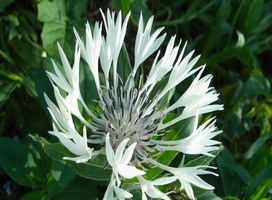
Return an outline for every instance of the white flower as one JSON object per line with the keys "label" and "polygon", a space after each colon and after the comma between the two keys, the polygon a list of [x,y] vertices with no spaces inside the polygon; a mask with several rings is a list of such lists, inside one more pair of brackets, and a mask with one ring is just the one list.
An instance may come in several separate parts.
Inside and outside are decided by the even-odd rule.
{"label": "white flower", "polygon": [[176,179],[176,177],[162,178],[157,179],[153,181],[149,181],[145,179],[141,176],[139,176],[137,177],[140,183],[142,192],[142,200],[147,200],[147,195],[152,198],[158,198],[166,200],[170,200],[170,198],[164,193],[154,186],[162,185],[166,185],[166,184],[174,182]]}
{"label": "white flower", "polygon": [[[105,154],[109,165],[113,172],[104,199],[113,199],[117,196],[120,199],[132,198],[132,194],[124,189],[122,183],[128,179],[136,178],[130,182],[136,181],[140,184],[143,199],[154,198],[169,199],[170,194],[159,190],[157,186],[170,184],[178,179],[181,184],[181,189],[184,189],[190,198],[195,198],[191,184],[209,190],[214,188],[198,177],[203,174],[215,174],[206,170],[207,166],[184,167],[184,166],[175,167],[163,165],[157,161],[158,156],[162,151],[166,153],[170,151],[186,154],[201,154],[212,156],[212,152],[219,149],[220,143],[212,139],[221,132],[216,127],[214,118],[210,119],[202,124],[198,124],[199,115],[223,109],[222,105],[214,104],[218,98],[218,94],[210,85],[212,75],[201,76],[205,66],[195,67],[200,56],[194,56],[194,51],[189,52],[186,56],[186,41],[183,46],[181,40],[176,44],[176,36],[172,36],[164,51],[158,50],[167,36],[162,33],[163,27],[151,32],[153,20],[152,16],[144,27],[142,14],[139,20],[139,25],[136,37],[134,52],[129,52],[129,55],[134,53],[134,62],[130,73],[124,81],[118,74],[118,64],[121,60],[119,55],[124,44],[130,13],[125,17],[123,23],[121,12],[116,15],[108,10],[106,15],[101,11],[103,22],[96,22],[92,31],[88,22],[86,26],[86,39],[81,38],[74,28],[76,43],[73,67],[72,67],[59,44],[58,46],[63,70],[59,69],[58,65],[53,62],[54,72],[47,72],[53,85],[56,104],[45,95],[48,108],[53,120],[53,131],[48,132],[58,138],[67,149],[75,155],[74,157],[64,158],[78,163],[87,162],[98,154]],[[85,79],[79,73],[82,58],[86,62],[91,73],[92,73],[98,96],[94,104],[82,97],[79,80]],[[193,131],[186,137],[177,137],[184,139],[168,140],[166,138],[173,138],[171,129],[174,124],[191,117],[196,119]],[[191,84],[176,102],[172,94],[177,86],[187,79],[195,76]],[[160,171],[165,170],[173,174],[154,180],[148,180],[148,170],[158,167]],[[145,60],[152,61],[151,55],[155,54],[149,73],[137,75],[142,72],[146,73],[149,69],[139,70],[146,65]],[[169,121],[167,116],[171,113],[174,117]],[[105,30],[103,35],[103,26]]]}

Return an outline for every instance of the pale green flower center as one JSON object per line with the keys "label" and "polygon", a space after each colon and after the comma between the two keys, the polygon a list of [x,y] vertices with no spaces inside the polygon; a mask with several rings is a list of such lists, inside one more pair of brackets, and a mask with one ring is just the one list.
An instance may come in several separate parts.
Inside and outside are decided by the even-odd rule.
{"label": "pale green flower center", "polygon": [[101,135],[102,138],[106,133],[110,133],[110,137],[113,148],[116,148],[124,139],[129,138],[128,146],[137,141],[137,147],[136,145],[134,156],[141,159],[144,156],[150,155],[151,149],[155,144],[150,141],[151,137],[165,134],[161,132],[158,133],[157,130],[164,117],[162,112],[157,108],[153,109],[153,111],[147,115],[144,115],[146,109],[152,102],[149,96],[146,95],[146,91],[142,92],[134,86],[134,80],[130,79],[130,81],[123,85],[118,87],[116,91],[114,88],[108,89],[104,88],[101,92],[100,99],[98,103],[100,108],[97,112],[99,116],[98,119],[102,121],[102,123],[95,119],[92,124],[97,129],[92,131],[97,135]]}

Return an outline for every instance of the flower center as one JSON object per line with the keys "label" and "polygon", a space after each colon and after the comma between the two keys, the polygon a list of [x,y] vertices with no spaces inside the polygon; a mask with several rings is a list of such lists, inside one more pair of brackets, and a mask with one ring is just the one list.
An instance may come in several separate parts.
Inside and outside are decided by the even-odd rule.
{"label": "flower center", "polygon": [[94,121],[93,125],[98,128],[95,131],[96,134],[100,134],[102,136],[109,132],[112,146],[115,148],[126,138],[130,139],[127,145],[128,146],[135,142],[137,142],[134,155],[139,158],[146,156],[152,151],[150,147],[156,145],[149,138],[163,134],[157,132],[158,127],[162,121],[163,117],[162,111],[161,113],[159,109],[153,109],[151,113],[147,114],[148,115],[144,114],[147,108],[150,104],[152,102],[146,94],[146,92],[143,92],[133,86],[135,84],[129,84],[130,86],[125,85],[123,86],[119,86],[116,90],[112,88],[110,89],[105,89],[100,97],[99,105],[100,109],[98,112],[103,123],[99,123]]}

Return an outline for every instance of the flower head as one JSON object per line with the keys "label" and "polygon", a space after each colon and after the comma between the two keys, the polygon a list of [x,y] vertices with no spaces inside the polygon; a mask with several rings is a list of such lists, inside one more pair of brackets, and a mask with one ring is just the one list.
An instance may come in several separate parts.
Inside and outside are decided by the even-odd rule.
{"label": "flower head", "polygon": [[[109,165],[112,169],[112,175],[104,199],[114,199],[115,194],[119,199],[131,198],[132,194],[122,188],[122,181],[133,178],[140,183],[143,200],[147,197],[169,199],[169,193],[162,192],[156,186],[169,184],[177,180],[190,198],[194,198],[191,184],[206,189],[213,189],[213,187],[203,181],[198,175],[205,174],[215,174],[205,170],[208,166],[185,167],[181,166],[176,168],[162,164],[157,161],[157,155],[161,152],[174,151],[186,154],[201,154],[212,156],[212,151],[219,149],[219,143],[212,138],[221,132],[215,128],[215,120],[211,119],[198,127],[198,116],[210,112],[223,109],[222,105],[212,104],[218,99],[218,95],[210,85],[212,76],[208,75],[201,78],[205,66],[195,67],[200,56],[193,57],[194,51],[186,55],[185,51],[186,43],[181,48],[181,41],[176,45],[176,35],[171,38],[164,52],[157,51],[165,39],[166,34],[161,35],[162,27],[152,33],[151,28],[154,17],[150,18],[145,27],[141,14],[135,43],[134,60],[130,74],[123,81],[118,74],[119,55],[123,46],[130,12],[122,22],[121,12],[116,16],[108,10],[106,16],[102,11],[103,23],[96,23],[92,31],[87,22],[86,25],[86,37],[84,42],[75,29],[76,42],[74,62],[72,67],[59,44],[58,45],[63,71],[53,62],[55,73],[47,72],[54,86],[56,105],[45,95],[49,111],[53,119],[53,129],[50,133],[58,137],[60,141],[75,157],[64,158],[78,163],[87,162],[99,154],[105,154]],[[83,58],[93,76],[96,91],[88,91],[93,93],[97,92],[98,98],[95,105],[83,98],[80,87],[80,67],[81,57]],[[181,135],[176,139],[167,140],[169,134],[174,134],[170,131],[174,124],[186,119],[195,117],[195,124],[191,134],[183,139]],[[172,96],[173,92],[176,86],[189,77],[196,75],[192,83],[176,102]],[[150,181],[146,175],[151,168],[159,168],[166,171],[163,177]],[[146,60],[155,53],[149,73],[138,75]],[[167,116],[171,113],[176,113],[176,117],[168,119]],[[103,24],[106,34],[102,34]],[[76,120],[79,124],[75,125]]]}

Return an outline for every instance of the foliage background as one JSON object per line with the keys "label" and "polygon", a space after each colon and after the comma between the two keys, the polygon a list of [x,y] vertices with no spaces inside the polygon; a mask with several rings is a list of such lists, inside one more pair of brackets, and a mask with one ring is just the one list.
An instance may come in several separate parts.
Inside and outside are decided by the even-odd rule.
{"label": "foliage background", "polygon": [[[272,97],[271,93],[272,69],[272,1],[256,0],[200,0],[196,1],[184,0],[167,1],[163,0],[114,0],[110,1],[88,0],[75,1],[71,0],[44,0],[40,1],[32,0],[0,0],[0,140],[0,199],[93,199],[103,196],[103,183],[80,178],[69,166],[48,157],[39,144],[31,139],[28,134],[38,134],[44,137],[49,138],[47,131],[51,129],[51,123],[43,97],[43,92],[47,92],[52,95],[52,89],[43,69],[50,69],[50,59],[44,55],[58,60],[56,41],[63,46],[70,59],[73,55],[74,42],[73,26],[83,35],[86,20],[92,23],[101,19],[99,8],[104,10],[108,7],[115,10],[122,10],[124,16],[131,9],[131,22],[129,26],[126,41],[128,52],[133,55],[133,39],[136,33],[139,14],[143,12],[145,17],[155,16],[154,28],[164,26],[168,36],[176,34],[178,38],[189,41],[188,51],[196,48],[196,53],[202,55],[199,64],[207,63],[206,72],[214,74],[213,85],[220,94],[220,102],[225,105],[224,111],[216,114],[218,118],[217,125],[225,132],[218,137],[225,147],[213,163],[218,167],[219,177],[206,177],[207,181],[216,187],[214,193],[210,192],[198,199],[222,199],[226,200],[247,199],[272,199],[272,134],[271,130],[272,116]],[[92,86],[86,85],[89,91],[85,95],[92,95]],[[182,85],[177,91],[182,91]]]}

